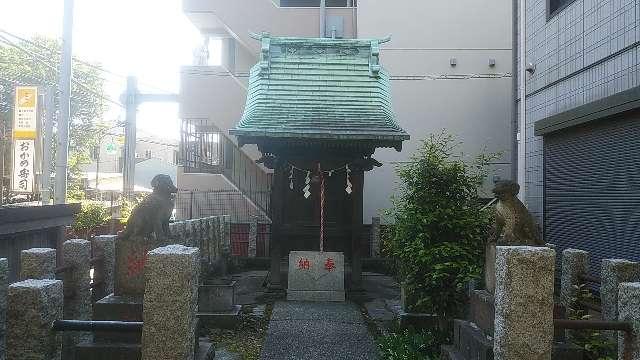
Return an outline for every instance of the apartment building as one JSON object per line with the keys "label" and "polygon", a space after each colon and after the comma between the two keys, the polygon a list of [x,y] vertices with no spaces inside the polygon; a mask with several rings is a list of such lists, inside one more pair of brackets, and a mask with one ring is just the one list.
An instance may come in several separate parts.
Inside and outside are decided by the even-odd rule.
{"label": "apartment building", "polygon": [[[569,247],[587,250],[592,253],[591,270],[598,272],[602,257],[640,260],[640,249],[638,245],[638,205],[640,201],[640,90],[640,0],[534,0],[526,2],[525,60],[526,76],[525,114],[526,154],[523,165],[526,170],[526,203],[544,225],[545,241],[557,244],[559,251]],[[518,96],[518,108],[523,105]]]}
{"label": "apartment building", "polygon": [[227,132],[241,119],[245,105],[249,70],[260,59],[261,43],[252,38],[251,33],[267,32],[275,36],[356,38],[384,38],[391,35],[391,41],[380,47],[380,62],[391,75],[392,91],[396,120],[412,137],[404,143],[402,153],[391,149],[378,149],[373,156],[384,165],[368,173],[365,179],[363,219],[368,223],[383,210],[391,206],[390,198],[396,187],[395,167],[408,159],[420,145],[421,140],[444,129],[459,138],[465,156],[472,158],[480,152],[500,152],[501,156],[492,166],[485,190],[497,179],[512,178],[513,133],[512,54],[512,0],[462,0],[441,2],[417,0],[183,0],[184,12],[206,39],[222,40],[222,63],[218,66],[207,65],[205,54],[199,58],[196,65],[183,67],[181,77],[181,113],[182,120],[181,165],[178,176],[178,187],[182,190],[216,191],[222,189],[234,189],[243,193],[249,203],[260,212],[268,213],[271,178],[269,171],[255,162],[260,154],[254,146],[248,145],[239,148],[235,138]]}

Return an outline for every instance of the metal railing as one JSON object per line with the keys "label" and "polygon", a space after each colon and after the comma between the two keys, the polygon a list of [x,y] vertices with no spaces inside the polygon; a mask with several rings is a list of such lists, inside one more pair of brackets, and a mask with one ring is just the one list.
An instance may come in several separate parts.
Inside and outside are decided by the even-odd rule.
{"label": "metal railing", "polygon": [[231,222],[236,222],[243,223],[250,222],[254,217],[258,217],[258,222],[270,222],[268,215],[264,210],[251,200],[253,199],[260,199],[268,206],[270,199],[270,192],[260,191],[253,191],[251,196],[239,191],[233,191],[224,190],[220,191],[181,191],[176,194],[175,208],[176,210],[176,220],[181,220],[201,218],[211,216],[217,216],[228,215]]}
{"label": "metal railing", "polygon": [[272,175],[266,172],[232,141],[227,138],[220,130],[207,119],[194,119],[188,118],[181,121],[180,163],[186,173],[196,172],[200,173],[223,174],[241,192],[267,215],[269,211],[269,196],[260,196],[261,194],[270,192],[272,180]]}

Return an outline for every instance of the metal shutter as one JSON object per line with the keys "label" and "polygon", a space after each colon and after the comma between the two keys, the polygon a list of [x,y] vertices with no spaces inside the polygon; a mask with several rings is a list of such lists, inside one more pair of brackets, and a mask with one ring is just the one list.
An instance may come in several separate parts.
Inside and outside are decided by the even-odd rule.
{"label": "metal shutter", "polygon": [[545,180],[544,189],[545,202],[544,221],[545,240],[557,245],[558,255],[566,248],[576,248],[591,252],[591,273],[599,276],[601,260],[605,258],[619,258],[640,261],[640,112],[614,118],[604,119],[582,126],[552,133],[544,137]]}

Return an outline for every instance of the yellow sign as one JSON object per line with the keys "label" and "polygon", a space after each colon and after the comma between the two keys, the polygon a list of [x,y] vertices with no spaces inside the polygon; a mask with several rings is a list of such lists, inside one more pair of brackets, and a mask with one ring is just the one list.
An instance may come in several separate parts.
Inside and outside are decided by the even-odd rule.
{"label": "yellow sign", "polygon": [[14,123],[13,127],[14,139],[36,139],[37,129],[37,87],[31,86],[20,86],[16,88],[16,93],[14,115]]}

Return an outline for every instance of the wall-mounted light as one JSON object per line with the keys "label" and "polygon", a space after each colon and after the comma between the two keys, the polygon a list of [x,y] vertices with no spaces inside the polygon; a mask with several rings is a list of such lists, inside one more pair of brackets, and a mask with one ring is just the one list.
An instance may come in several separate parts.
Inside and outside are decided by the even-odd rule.
{"label": "wall-mounted light", "polygon": [[495,67],[496,63],[496,60],[492,58],[491,57],[488,61],[489,68],[490,67]]}
{"label": "wall-mounted light", "polygon": [[528,63],[525,69],[529,74],[534,74],[536,70],[536,68],[535,64],[531,63]]}
{"label": "wall-mounted light", "polygon": [[450,58],[450,64],[453,68],[454,67],[457,65],[457,58],[453,57],[454,58]]}

